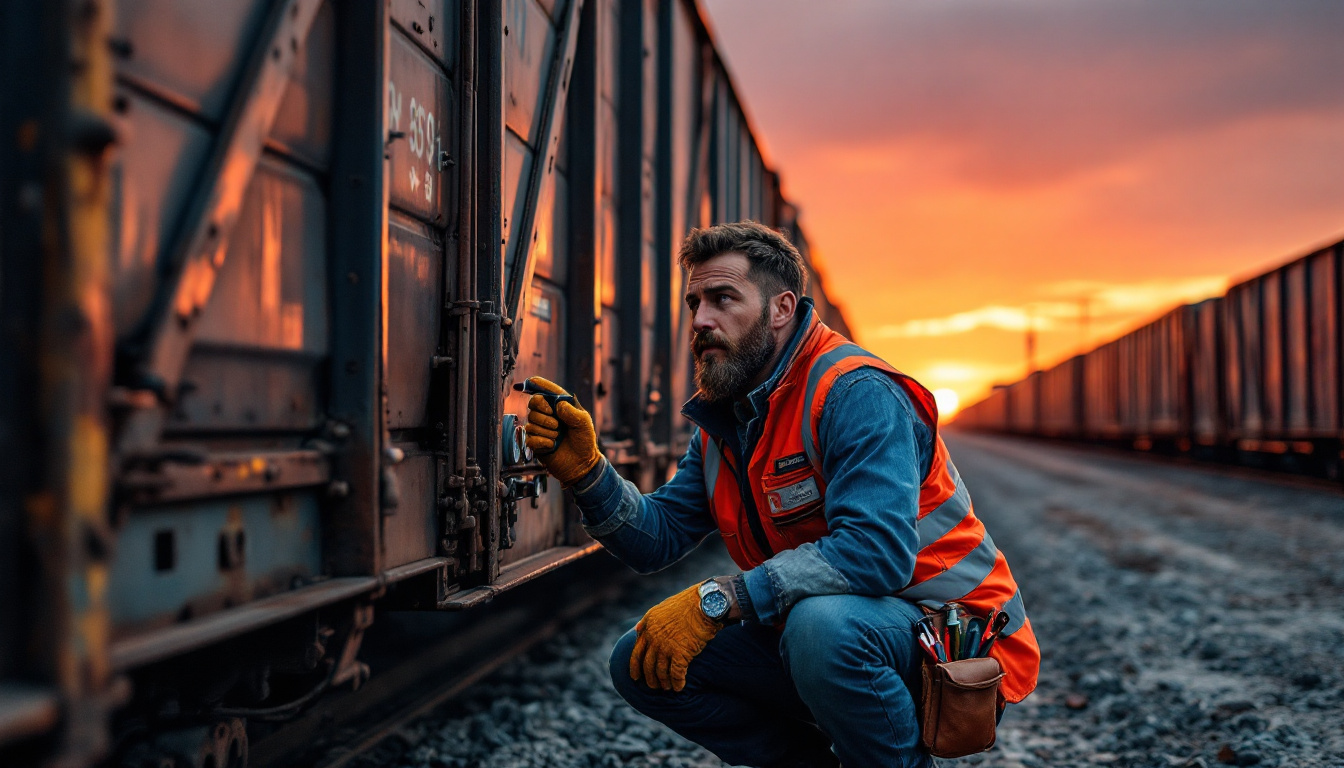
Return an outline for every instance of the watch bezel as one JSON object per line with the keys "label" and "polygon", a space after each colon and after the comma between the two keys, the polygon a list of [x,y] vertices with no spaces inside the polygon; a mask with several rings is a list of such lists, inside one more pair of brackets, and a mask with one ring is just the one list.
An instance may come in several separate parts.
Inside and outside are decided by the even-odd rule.
{"label": "watch bezel", "polygon": [[[726,592],[715,583],[714,588],[706,590],[704,595],[700,598],[700,609],[705,616],[713,620],[718,621],[723,619],[731,609],[731,601]],[[716,613],[711,612],[707,603],[713,597],[718,597],[722,602],[722,609]]]}

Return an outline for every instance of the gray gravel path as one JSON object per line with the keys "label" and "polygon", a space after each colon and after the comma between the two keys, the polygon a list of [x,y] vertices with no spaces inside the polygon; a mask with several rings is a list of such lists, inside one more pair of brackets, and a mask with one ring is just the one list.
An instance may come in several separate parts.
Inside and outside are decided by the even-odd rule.
{"label": "gray gravel path", "polygon": [[[999,744],[991,753],[941,764],[1034,768],[1046,766],[1188,767],[1239,766],[1344,766],[1344,513],[1344,495],[1110,454],[982,436],[951,435],[949,447],[985,521],[1008,556],[1023,590],[1044,654],[1040,687],[1024,704],[1010,708],[1001,725]],[[416,768],[721,767],[723,763],[628,708],[611,689],[606,668],[608,649],[648,606],[704,577],[735,570],[716,542],[666,572],[639,580],[623,599],[603,608],[404,731],[358,765]]]}

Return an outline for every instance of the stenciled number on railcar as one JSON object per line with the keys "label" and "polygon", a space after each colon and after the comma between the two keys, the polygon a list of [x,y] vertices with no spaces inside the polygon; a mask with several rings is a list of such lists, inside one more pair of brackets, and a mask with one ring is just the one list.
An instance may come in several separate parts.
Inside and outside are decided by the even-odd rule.
{"label": "stenciled number on railcar", "polygon": [[[428,109],[423,101],[411,95],[407,109],[407,126],[405,132],[409,149],[416,159],[428,163],[422,172],[416,168],[408,169],[408,179],[412,192],[423,186],[426,203],[432,203],[434,194],[434,183],[440,168],[439,159],[442,152],[442,140],[437,131],[440,124],[433,112]],[[389,131],[402,131],[402,110],[404,94],[391,79],[387,81],[387,110]]]}

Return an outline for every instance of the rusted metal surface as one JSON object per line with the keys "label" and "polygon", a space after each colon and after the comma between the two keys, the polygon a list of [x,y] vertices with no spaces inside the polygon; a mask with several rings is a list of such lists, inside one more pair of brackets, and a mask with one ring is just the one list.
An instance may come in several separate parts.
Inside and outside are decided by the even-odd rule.
{"label": "rusted metal surface", "polygon": [[198,499],[134,508],[121,523],[119,545],[110,565],[109,578],[114,588],[108,601],[115,624],[114,636],[120,637],[199,617],[284,591],[322,575],[320,494],[301,491],[263,493]]}
{"label": "rusted metal surface", "polygon": [[335,578],[192,621],[164,630],[124,639],[110,646],[109,662],[112,669],[122,670],[138,667],[243,634],[249,631],[271,625],[321,607],[370,593],[379,586],[378,578]]}
{"label": "rusted metal surface", "polygon": [[[23,620],[0,628],[0,687],[19,676],[46,683],[61,705],[59,749],[71,765],[85,765],[105,748],[107,715],[124,697],[109,680],[135,680],[134,711],[173,683],[173,664],[220,644],[243,655],[200,669],[203,688],[296,662],[279,651],[250,651],[276,632],[304,647],[302,675],[323,663],[338,670],[328,681],[363,682],[359,639],[378,599],[399,610],[472,605],[595,551],[557,484],[541,484],[539,464],[501,459],[505,412],[521,413],[526,398],[505,398],[508,376],[542,375],[566,384],[596,416],[609,459],[650,488],[683,451],[689,428],[674,417],[675,402],[692,390],[673,248],[688,228],[731,214],[778,221],[778,188],[695,3],[615,0],[393,0],[375,4],[338,0],[123,0],[115,13],[98,3],[52,5],[26,58],[45,62],[28,104],[41,112],[36,131],[5,123],[27,148],[3,150],[6,219],[1,314],[32,337],[3,342],[21,363],[5,373],[0,440],[11,426],[34,457],[0,473],[0,615]],[[141,739],[186,760],[234,759],[227,741],[173,727]],[[27,546],[41,555],[40,588],[30,601],[12,555]],[[195,707],[201,691],[185,691],[169,705]],[[15,722],[48,723],[18,706]],[[353,622],[333,630],[327,619],[352,612]],[[19,265],[11,254],[44,254]]]}
{"label": "rusted metal surface", "polygon": [[451,227],[450,214],[456,214],[456,165],[454,133],[456,126],[452,87],[437,63],[402,34],[390,35],[390,67],[387,79],[387,110],[390,200],[393,205],[439,227]]}
{"label": "rusted metal surface", "polygon": [[[241,97],[229,103],[202,179],[198,183],[184,223],[168,251],[175,278],[162,286],[151,319],[145,357],[138,371],[138,385],[157,392],[163,401],[175,401],[177,389],[199,318],[210,297],[248,187],[283,98],[297,53],[317,10],[319,0],[283,0],[272,7],[241,75]],[[136,410],[121,431],[118,448],[124,452],[152,447],[162,430],[164,410],[155,408]]]}
{"label": "rusted metal surface", "polygon": [[388,339],[386,383],[387,397],[387,428],[392,430],[425,426],[429,407],[431,376],[435,374],[434,358],[438,353],[443,296],[444,246],[442,237],[435,229],[407,217],[395,216],[389,226],[387,277],[389,295],[399,297],[387,310]]}
{"label": "rusted metal surface", "polygon": [[330,292],[332,306],[342,309],[331,314],[331,346],[328,417],[346,433],[333,459],[335,474],[345,486],[329,498],[323,533],[324,568],[334,576],[371,576],[379,572],[381,555],[379,513],[384,428],[381,383],[383,361],[384,253],[387,236],[387,191],[384,178],[386,160],[380,150],[388,140],[385,118],[388,22],[382,5],[344,2],[337,5],[337,49],[341,52],[332,162],[331,209]]}
{"label": "rusted metal surface", "polygon": [[[83,765],[105,755],[113,678],[108,667],[107,558],[114,542],[108,521],[108,418],[104,398],[111,377],[113,332],[108,269],[111,154],[119,137],[109,120],[112,101],[112,69],[106,41],[113,9],[103,2],[53,2],[6,9],[3,19],[7,77],[3,88],[3,226],[0,230],[0,305],[5,321],[4,395],[25,413],[5,412],[2,431],[19,430],[6,440],[6,463],[15,462],[22,476],[5,473],[1,481],[3,532],[23,555],[0,570],[0,589],[11,595],[0,602],[0,672],[9,724],[24,730],[54,727],[48,759],[54,765]],[[20,680],[43,688],[35,700],[14,685]],[[48,696],[58,700],[62,718],[52,723]]]}
{"label": "rusted metal surface", "polygon": [[598,551],[602,546],[595,542],[582,546],[568,546],[556,547],[502,568],[497,579],[492,584],[464,590],[451,596],[439,606],[444,609],[460,610],[477,606],[488,602],[501,592],[511,589]]}
{"label": "rusted metal surface", "polygon": [[158,463],[141,464],[124,473],[118,480],[119,489],[137,503],[157,503],[230,494],[239,494],[300,488],[328,483],[331,476],[328,458],[322,451],[312,450],[243,452],[226,454],[210,454],[184,449],[176,457],[170,452]]}
{"label": "rusted metal surface", "polygon": [[[526,175],[528,180],[519,191],[524,193],[523,213],[520,221],[512,229],[512,253],[509,257],[508,287],[503,300],[512,324],[517,324],[535,268],[534,254],[538,212],[551,206],[555,192],[556,162],[577,41],[577,27],[584,0],[567,0],[567,9],[557,31],[557,40],[546,67],[545,84],[538,107],[537,154]],[[510,334],[511,347],[517,348],[517,330]]]}

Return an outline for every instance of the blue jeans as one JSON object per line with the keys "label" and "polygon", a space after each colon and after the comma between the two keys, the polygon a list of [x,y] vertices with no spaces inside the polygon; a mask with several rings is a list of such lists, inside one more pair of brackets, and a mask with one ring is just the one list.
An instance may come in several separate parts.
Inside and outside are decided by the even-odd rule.
{"label": "blue jeans", "polygon": [[920,688],[920,653],[913,636],[913,623],[922,616],[918,607],[897,598],[830,595],[805,598],[790,611],[784,631],[753,623],[726,626],[689,665],[685,689],[679,692],[657,691],[629,677],[629,662],[636,636],[632,629],[617,642],[611,657],[611,675],[616,690],[632,707],[736,766],[834,766],[836,755],[846,767],[928,768],[933,761],[920,747],[916,705]]}

